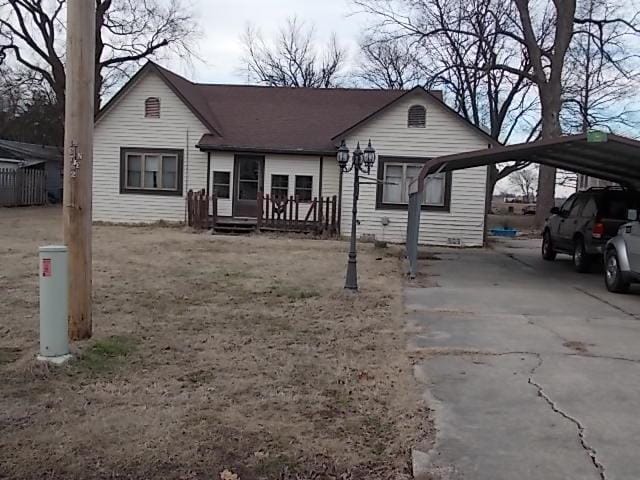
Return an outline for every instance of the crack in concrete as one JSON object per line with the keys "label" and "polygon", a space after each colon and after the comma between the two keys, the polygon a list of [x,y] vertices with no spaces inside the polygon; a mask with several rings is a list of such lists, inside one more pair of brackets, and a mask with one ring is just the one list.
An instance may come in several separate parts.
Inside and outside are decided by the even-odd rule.
{"label": "crack in concrete", "polygon": [[435,347],[424,347],[408,351],[409,355],[417,356],[414,354],[422,353],[429,356],[463,356],[467,355],[490,356],[498,357],[512,355],[527,355],[539,358],[543,355],[550,357],[580,357],[602,359],[616,361],[620,361],[637,364],[640,364],[640,359],[630,358],[620,356],[573,352],[544,353],[528,351],[513,351],[499,352],[483,350],[477,350],[461,348]]}
{"label": "crack in concrete", "polygon": [[542,356],[538,354],[538,364],[531,369],[528,383],[537,389],[538,396],[542,398],[550,407],[554,412],[573,423],[576,427],[579,441],[585,451],[588,455],[601,480],[606,480],[605,470],[603,465],[597,460],[597,453],[594,447],[590,446],[587,442],[585,436],[584,427],[578,420],[559,408],[544,391],[542,386],[533,380],[533,377],[539,368],[542,366],[543,360]]}
{"label": "crack in concrete", "polygon": [[640,359],[636,359],[618,356],[601,355],[597,354],[585,353],[563,353],[562,356],[569,356],[582,357],[602,359],[608,360],[629,362],[630,363],[640,364]]}
{"label": "crack in concrete", "polygon": [[[589,291],[577,286],[573,285],[572,287],[576,290],[616,310],[637,320],[640,320],[640,315],[630,312],[611,302]],[[507,257],[522,265],[531,269],[536,270],[535,266],[518,257],[514,254],[507,252],[499,252]]]}
{"label": "crack in concrete", "polygon": [[578,291],[616,310],[637,320],[640,320],[640,316],[634,313],[628,311],[624,309],[619,306],[612,303],[607,300],[602,298],[599,296],[580,287],[574,286],[573,288]]}
{"label": "crack in concrete", "polygon": [[516,351],[498,352],[483,350],[478,350],[459,348],[437,347],[423,347],[425,348],[416,349],[409,351],[409,355],[414,355],[418,353],[422,353],[428,356],[470,356],[474,355],[481,356],[493,356],[495,357],[511,355],[529,355],[538,357],[540,354],[536,352],[522,351]]}
{"label": "crack in concrete", "polygon": [[[640,359],[629,358],[620,356],[603,355],[586,352],[574,352],[570,353],[556,353],[558,354],[550,353],[545,355],[550,356],[556,355],[567,356],[571,356],[593,358],[597,358],[618,361],[623,361],[633,363],[640,363]],[[549,332],[565,343],[571,341],[569,338],[565,337],[548,326],[539,324],[532,319],[530,315],[525,314],[528,324]]]}
{"label": "crack in concrete", "polygon": [[521,259],[514,254],[509,252],[499,252],[501,253],[512,260],[513,260],[528,268],[529,269],[535,270],[535,267],[527,262]]}

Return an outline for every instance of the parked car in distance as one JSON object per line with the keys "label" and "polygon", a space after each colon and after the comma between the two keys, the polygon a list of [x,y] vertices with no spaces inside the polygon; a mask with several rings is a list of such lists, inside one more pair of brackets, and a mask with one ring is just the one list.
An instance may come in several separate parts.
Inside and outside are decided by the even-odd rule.
{"label": "parked car in distance", "polygon": [[608,290],[617,293],[623,293],[629,290],[631,283],[640,282],[640,210],[630,209],[628,215],[628,219],[632,221],[619,228],[618,234],[607,243],[605,249],[605,284]]}
{"label": "parked car in distance", "polygon": [[617,235],[619,228],[628,221],[628,211],[633,210],[640,211],[640,192],[618,187],[607,187],[603,188],[594,188],[576,193],[567,199],[561,207],[554,207],[551,211],[551,215],[547,220],[543,230],[542,253],[543,259],[553,261],[558,253],[562,253],[572,255],[575,269],[579,272],[587,272],[595,259],[601,260],[605,251],[605,246],[610,239]]}

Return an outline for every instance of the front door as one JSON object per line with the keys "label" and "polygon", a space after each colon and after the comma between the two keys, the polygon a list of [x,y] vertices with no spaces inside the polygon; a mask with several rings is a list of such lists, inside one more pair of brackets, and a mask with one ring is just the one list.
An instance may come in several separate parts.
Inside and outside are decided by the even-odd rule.
{"label": "front door", "polygon": [[233,217],[245,217],[256,218],[258,209],[257,206],[257,198],[258,192],[263,190],[264,180],[264,157],[252,155],[236,155],[234,167],[234,186]]}

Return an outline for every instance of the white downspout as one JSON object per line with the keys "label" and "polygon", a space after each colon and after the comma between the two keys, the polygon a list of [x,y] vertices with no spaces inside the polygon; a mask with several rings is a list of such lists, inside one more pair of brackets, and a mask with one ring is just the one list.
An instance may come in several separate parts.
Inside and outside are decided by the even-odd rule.
{"label": "white downspout", "polygon": [[184,187],[183,194],[183,198],[185,198],[184,219],[184,223],[187,224],[188,208],[186,199],[189,188],[189,130],[187,127],[186,131],[185,146],[185,157],[184,161],[185,163],[183,183]]}

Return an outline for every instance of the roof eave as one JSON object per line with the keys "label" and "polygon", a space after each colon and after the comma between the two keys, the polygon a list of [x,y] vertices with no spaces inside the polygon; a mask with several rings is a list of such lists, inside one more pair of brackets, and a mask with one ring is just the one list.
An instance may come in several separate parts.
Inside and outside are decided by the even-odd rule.
{"label": "roof eave", "polygon": [[94,119],[94,123],[99,122],[128,91],[140,79],[147,73],[151,71],[155,72],[172,91],[203,124],[213,133],[220,135],[222,133],[212,125],[184,95],[166,76],[158,66],[153,61],[148,61],[141,69],[136,72],[114,96],[99,110]]}
{"label": "roof eave", "polygon": [[307,149],[267,147],[244,146],[234,145],[210,145],[199,143],[195,146],[202,151],[217,151],[241,153],[265,153],[278,154],[299,155],[312,156],[310,155],[331,156],[336,156],[336,150],[320,149]]}

